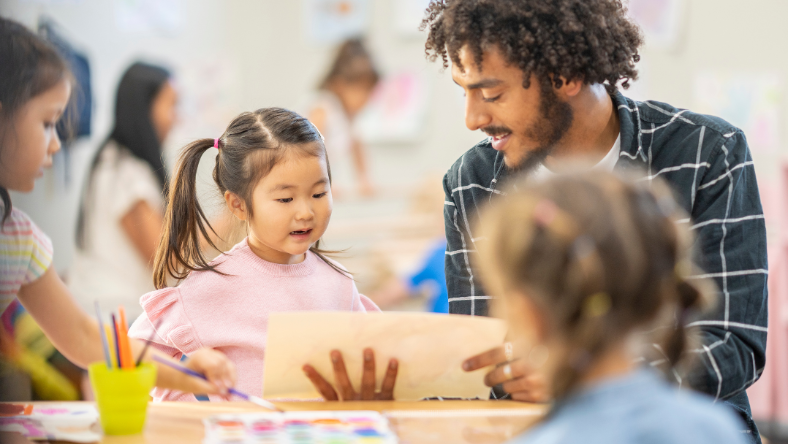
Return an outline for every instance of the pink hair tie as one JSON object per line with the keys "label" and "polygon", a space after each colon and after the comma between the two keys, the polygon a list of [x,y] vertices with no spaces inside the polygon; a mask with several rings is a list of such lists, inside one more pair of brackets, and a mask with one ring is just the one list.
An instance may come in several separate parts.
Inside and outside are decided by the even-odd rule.
{"label": "pink hair tie", "polygon": [[220,140],[219,138],[215,138],[214,141],[214,145],[212,146],[218,150],[219,148],[219,140]]}

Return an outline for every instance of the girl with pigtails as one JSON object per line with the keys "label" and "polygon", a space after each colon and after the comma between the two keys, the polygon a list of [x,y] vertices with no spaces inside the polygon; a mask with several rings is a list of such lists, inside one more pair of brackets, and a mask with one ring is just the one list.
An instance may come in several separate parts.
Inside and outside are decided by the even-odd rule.
{"label": "girl with pigtails", "polygon": [[[322,135],[308,120],[293,112],[277,108],[266,108],[238,115],[219,138],[198,140],[184,147],[171,183],[163,233],[154,264],[154,283],[157,290],[142,296],[141,303],[144,312],[131,327],[130,336],[141,338],[153,337],[153,346],[176,358],[205,347],[223,352],[236,364],[239,390],[260,396],[268,317],[273,312],[310,310],[339,311],[380,311],[373,302],[359,293],[351,276],[342,266],[328,258],[318,246],[332,214],[331,175]],[[199,245],[206,242],[213,246],[213,230],[198,201],[196,179],[199,163],[204,153],[212,149],[218,149],[213,178],[230,212],[246,225],[247,237],[229,251],[208,262]],[[156,390],[155,400],[195,400],[194,395],[168,390]],[[167,287],[169,278],[179,281],[177,286]],[[396,361],[388,367],[396,375]]]}
{"label": "girl with pigtails", "polygon": [[[520,443],[645,443],[698,444],[743,443],[740,420],[730,408],[704,400],[704,395],[672,387],[659,375],[659,370],[685,378],[698,344],[686,327],[709,307],[713,293],[710,281],[695,277],[690,256],[692,237],[677,221],[684,218],[663,182],[631,182],[608,173],[589,172],[565,176],[556,176],[542,182],[518,182],[507,195],[495,201],[480,218],[479,269],[484,282],[498,298],[492,308],[509,322],[514,355],[522,358],[543,377],[555,402],[542,422],[511,442]],[[644,366],[642,356],[657,354],[659,366]],[[506,363],[492,372],[511,372]]]}

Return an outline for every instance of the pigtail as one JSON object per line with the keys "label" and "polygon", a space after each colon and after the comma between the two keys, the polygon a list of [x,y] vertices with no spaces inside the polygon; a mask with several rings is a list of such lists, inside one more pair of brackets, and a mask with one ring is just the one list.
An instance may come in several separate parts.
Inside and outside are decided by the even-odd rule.
{"label": "pigtail", "polygon": [[325,250],[320,248],[320,240],[318,240],[309,250],[319,258],[333,269],[344,276],[353,279],[352,274],[348,271],[342,268],[333,261],[328,258],[329,255],[341,253],[343,251],[335,251]]}
{"label": "pigtail", "polygon": [[168,278],[183,279],[192,271],[209,270],[221,273],[208,263],[199,246],[204,239],[211,247],[216,248],[209,234],[208,230],[216,234],[200,206],[197,194],[196,178],[199,164],[203,154],[214,146],[214,139],[200,139],[186,146],[181,153],[176,171],[170,185],[169,200],[164,221],[164,228],[155,259],[154,266],[154,284],[157,289],[166,288]]}
{"label": "pigtail", "polygon": [[7,219],[10,215],[12,210],[12,203],[10,197],[10,195],[6,189],[0,186],[0,199],[2,199],[3,205],[3,212],[2,217],[0,220],[0,230],[1,232],[3,227]]}

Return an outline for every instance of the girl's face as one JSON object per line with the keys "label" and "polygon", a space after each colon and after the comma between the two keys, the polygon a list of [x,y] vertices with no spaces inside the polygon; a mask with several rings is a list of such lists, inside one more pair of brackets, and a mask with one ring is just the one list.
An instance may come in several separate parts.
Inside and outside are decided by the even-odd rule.
{"label": "girl's face", "polygon": [[159,142],[163,143],[177,121],[177,115],[178,93],[172,81],[166,81],[162,86],[151,105],[151,119],[158,138]]}
{"label": "girl's face", "polygon": [[52,166],[52,157],[61,147],[55,126],[67,105],[72,86],[65,79],[53,87],[34,97],[21,107],[10,127],[4,131],[4,140],[0,141],[3,145],[0,160],[0,186],[15,191],[28,192],[33,190],[35,180],[43,175],[44,169]]}
{"label": "girl's face", "polygon": [[252,194],[253,216],[250,217],[242,200],[228,192],[224,195],[230,209],[239,219],[246,220],[249,228],[249,245],[259,257],[270,262],[285,264],[293,264],[303,261],[306,253],[312,245],[322,237],[326,230],[332,213],[332,200],[327,167],[324,157],[290,155],[276,165],[255,187]]}

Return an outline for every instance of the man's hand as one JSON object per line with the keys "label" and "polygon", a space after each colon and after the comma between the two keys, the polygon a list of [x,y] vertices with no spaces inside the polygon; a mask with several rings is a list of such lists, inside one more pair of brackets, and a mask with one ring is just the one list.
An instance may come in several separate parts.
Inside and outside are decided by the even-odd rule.
{"label": "man's hand", "polygon": [[504,391],[510,394],[513,400],[525,402],[547,402],[550,398],[545,377],[531,368],[526,360],[521,358],[508,360],[504,347],[497,347],[465,360],[462,369],[468,372],[491,366],[497,366],[487,374],[484,381],[487,386],[491,387],[501,384]]}
{"label": "man's hand", "polygon": [[361,383],[361,392],[356,392],[350,382],[342,355],[339,351],[333,350],[330,355],[334,372],[337,390],[329,383],[310,365],[304,365],[303,370],[312,383],[326,401],[335,401],[340,400],[344,401],[357,400],[393,400],[393,392],[398,370],[398,362],[395,358],[390,360],[382,384],[381,391],[376,393],[375,359],[373,350],[368,348],[363,351],[364,356],[363,371]]}

